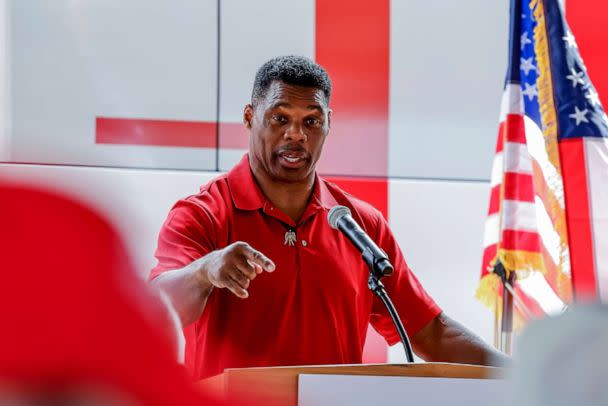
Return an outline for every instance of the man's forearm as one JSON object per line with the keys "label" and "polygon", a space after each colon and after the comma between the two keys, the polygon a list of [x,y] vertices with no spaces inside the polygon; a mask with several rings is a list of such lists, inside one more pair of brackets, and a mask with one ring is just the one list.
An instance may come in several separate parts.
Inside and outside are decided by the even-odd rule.
{"label": "man's forearm", "polygon": [[205,307],[208,298],[214,287],[221,288],[226,288],[239,298],[245,299],[249,296],[248,289],[251,281],[262,272],[274,272],[275,264],[263,254],[253,248],[247,242],[237,241],[224,248],[213,251],[183,268],[163,273],[151,282],[160,288],[168,295],[180,317],[182,324],[186,326],[199,319]]}
{"label": "man's forearm", "polygon": [[504,366],[510,363],[509,358],[486,343],[480,338],[465,327],[442,313],[421,330],[412,340],[414,349],[419,356],[428,361],[437,361],[483,365]]}
{"label": "man's forearm", "polygon": [[182,326],[187,326],[200,318],[206,304],[207,300],[213,289],[212,285],[207,279],[203,277],[203,271],[198,260],[180,269],[169,271],[160,275],[150,282],[154,286],[162,290],[170,299],[181,320]]}

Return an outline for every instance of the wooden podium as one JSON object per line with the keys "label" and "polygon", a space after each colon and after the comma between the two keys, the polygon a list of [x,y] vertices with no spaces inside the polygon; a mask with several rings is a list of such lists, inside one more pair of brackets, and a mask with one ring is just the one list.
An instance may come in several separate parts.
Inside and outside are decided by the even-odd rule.
{"label": "wooden podium", "polygon": [[411,364],[332,365],[316,366],[274,367],[233,369],[228,369],[222,374],[203,380],[199,384],[204,391],[227,401],[227,404],[252,405],[283,405],[294,406],[298,404],[298,385],[300,376],[316,375],[394,377],[456,378],[475,380],[486,379],[500,379],[505,377],[505,371],[500,368],[471,365],[442,363],[416,363]]}

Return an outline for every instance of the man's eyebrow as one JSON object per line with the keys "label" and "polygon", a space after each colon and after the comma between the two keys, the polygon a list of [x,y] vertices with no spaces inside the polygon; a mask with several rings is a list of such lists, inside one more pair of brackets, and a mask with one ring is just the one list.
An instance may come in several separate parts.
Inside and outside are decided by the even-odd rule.
{"label": "man's eyebrow", "polygon": [[283,101],[279,101],[271,105],[270,109],[274,109],[282,107],[285,107],[288,108],[293,106],[289,103]]}
{"label": "man's eyebrow", "polygon": [[[290,103],[283,101],[278,101],[270,106],[270,109],[275,109],[283,107],[288,108],[293,107]],[[321,106],[317,104],[312,104],[307,106],[307,109],[311,110],[315,110],[323,114],[323,110]]]}
{"label": "man's eyebrow", "polygon": [[307,108],[311,110],[316,110],[320,113],[322,113],[324,112],[322,108],[318,104],[314,104],[312,105],[308,105]]}

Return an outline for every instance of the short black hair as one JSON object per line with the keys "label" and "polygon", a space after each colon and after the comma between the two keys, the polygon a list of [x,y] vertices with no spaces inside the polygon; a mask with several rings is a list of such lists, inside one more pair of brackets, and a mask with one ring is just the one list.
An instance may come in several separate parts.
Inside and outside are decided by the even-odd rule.
{"label": "short black hair", "polygon": [[332,86],[331,81],[325,69],[320,65],[306,57],[294,55],[286,55],[273,58],[263,64],[258,70],[255,77],[252,93],[252,104],[254,104],[261,98],[265,97],[267,91],[273,81],[280,81],[292,85],[317,88],[323,91],[328,104],[331,96]]}

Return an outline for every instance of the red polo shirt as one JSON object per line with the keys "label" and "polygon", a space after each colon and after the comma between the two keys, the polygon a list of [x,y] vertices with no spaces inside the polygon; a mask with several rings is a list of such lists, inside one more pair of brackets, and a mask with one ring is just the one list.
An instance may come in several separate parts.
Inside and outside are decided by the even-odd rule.
{"label": "red polo shirt", "polygon": [[[274,261],[277,269],[272,273],[262,273],[250,285],[249,298],[242,300],[226,289],[214,289],[200,318],[187,336],[187,363],[193,370],[194,379],[199,379],[222,372],[225,368],[288,365],[361,363],[368,322],[391,344],[400,341],[390,317],[379,299],[373,296],[367,287],[368,271],[359,253],[343,234],[328,225],[327,216],[329,209],[338,204],[349,207],[355,219],[388,255],[396,272],[383,280],[409,335],[413,335],[440,313],[440,309],[424,290],[408,267],[387,223],[379,211],[317,176],[312,197],[300,221],[296,223],[265,198],[254,179],[246,155],[228,174],[220,176],[201,188],[200,193],[177,201],[161,230],[156,255],[159,264],[151,271],[151,279],[165,271],[180,268],[214,250],[220,249],[236,241],[245,241]],[[285,244],[285,234],[291,230],[296,233],[294,245]]]}

